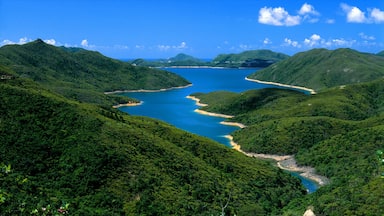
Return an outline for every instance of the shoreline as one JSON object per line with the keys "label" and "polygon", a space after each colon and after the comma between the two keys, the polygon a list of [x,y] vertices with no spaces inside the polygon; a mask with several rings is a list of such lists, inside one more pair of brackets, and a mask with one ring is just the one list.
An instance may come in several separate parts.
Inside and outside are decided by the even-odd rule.
{"label": "shoreline", "polygon": [[192,96],[189,95],[185,97],[187,98],[195,101],[197,106],[208,106],[208,104],[204,104],[200,102],[200,99],[194,96]]}
{"label": "shoreline", "polygon": [[265,154],[261,154],[246,152],[242,150],[240,145],[233,141],[233,136],[229,135],[224,136],[230,140],[230,144],[233,148],[233,149],[238,151],[249,157],[253,157],[261,159],[270,159],[274,160],[279,168],[285,170],[292,172],[298,172],[301,176],[311,180],[315,182],[320,186],[323,186],[329,183],[329,179],[324,176],[323,176],[316,174],[315,169],[311,167],[305,166],[298,166],[294,157],[294,155],[281,155]]}
{"label": "shoreline", "polygon": [[291,85],[287,84],[285,84],[274,82],[263,81],[249,78],[247,77],[245,77],[245,80],[253,82],[261,83],[262,84],[273,85],[277,86],[290,88],[294,89],[303,90],[308,92],[312,95],[316,94],[316,91],[312,89],[304,87]]}
{"label": "shoreline", "polygon": [[177,89],[187,88],[193,85],[194,84],[189,84],[185,86],[183,86],[173,87],[160,89],[158,90],[147,90],[143,89],[133,90],[119,90],[108,92],[104,92],[104,94],[114,94],[125,93],[142,92],[149,92],[147,93],[160,92],[167,91]]}
{"label": "shoreline", "polygon": [[138,106],[143,104],[143,101],[139,101],[141,102],[130,102],[123,104],[118,104],[111,107],[116,108],[131,106]]}

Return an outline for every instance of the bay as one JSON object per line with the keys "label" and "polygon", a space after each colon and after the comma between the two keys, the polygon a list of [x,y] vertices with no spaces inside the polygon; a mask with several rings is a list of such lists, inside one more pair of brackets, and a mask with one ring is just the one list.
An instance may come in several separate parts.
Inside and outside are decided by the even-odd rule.
{"label": "bay", "polygon": [[224,120],[224,118],[201,115],[193,111],[198,108],[194,101],[185,97],[191,94],[198,92],[206,93],[221,90],[236,92],[240,92],[252,89],[257,89],[271,87],[270,85],[256,83],[245,80],[246,76],[258,70],[259,69],[241,69],[219,68],[166,68],[167,71],[173,72],[183,77],[192,82],[192,86],[185,88],[176,89],[168,91],[156,92],[134,92],[124,93],[128,96],[143,101],[143,105],[132,107],[122,107],[121,110],[132,115],[146,116],[162,120],[184,130],[213,139],[225,145],[230,146],[230,142],[224,136],[229,134],[239,128],[232,126],[223,125],[219,123]]}
{"label": "bay", "polygon": [[[129,97],[138,99],[143,102],[142,105],[136,106],[122,107],[118,108],[122,111],[132,115],[152,117],[166,122],[186,131],[199,135],[207,137],[227,146],[231,147],[230,142],[225,136],[240,128],[236,127],[220,124],[225,118],[202,115],[193,111],[199,108],[192,99],[185,98],[190,94],[198,92],[205,93],[222,90],[236,92],[241,92],[252,89],[273,88],[280,88],[282,87],[252,82],[245,80],[246,76],[260,69],[255,68],[251,69],[219,68],[164,68],[164,69],[177,74],[185,78],[191,82],[192,86],[189,87],[157,92],[128,92],[123,94]],[[313,192],[317,190],[318,186],[316,183],[305,178],[296,173],[291,174],[300,179],[309,192]]]}

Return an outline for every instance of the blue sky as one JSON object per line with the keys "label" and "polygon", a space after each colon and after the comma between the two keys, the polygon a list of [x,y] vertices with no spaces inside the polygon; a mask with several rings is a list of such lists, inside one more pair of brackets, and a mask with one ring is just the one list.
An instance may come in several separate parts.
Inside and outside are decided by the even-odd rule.
{"label": "blue sky", "polygon": [[197,0],[193,1],[187,0],[61,0],[0,0],[0,46],[8,44],[20,44],[40,38],[51,44],[58,46],[81,47],[92,50],[96,50],[110,57],[117,58],[168,58],[182,52],[201,58],[213,58],[220,53],[238,53],[246,50],[267,49],[291,55],[314,48],[323,48],[332,49],[347,47],[361,51],[375,53],[384,50],[384,0],[350,0],[340,1],[334,0],[320,1],[310,0],[306,1],[270,0]]}

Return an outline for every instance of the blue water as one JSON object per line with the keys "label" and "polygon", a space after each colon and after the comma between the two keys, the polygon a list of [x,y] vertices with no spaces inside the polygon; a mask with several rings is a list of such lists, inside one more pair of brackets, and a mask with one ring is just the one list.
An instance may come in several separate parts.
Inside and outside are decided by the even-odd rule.
{"label": "blue water", "polygon": [[144,102],[141,106],[131,107],[125,107],[119,108],[123,111],[133,115],[148,116],[165,121],[177,127],[193,133],[208,137],[230,147],[229,140],[223,137],[239,128],[218,124],[225,118],[206,116],[197,113],[193,111],[198,108],[193,100],[185,98],[190,94],[198,92],[206,93],[219,90],[225,90],[235,92],[240,92],[251,89],[257,89],[269,87],[268,85],[260,84],[254,82],[246,81],[245,77],[258,69],[232,69],[194,68],[167,68],[167,70],[179,74],[194,84],[190,87],[160,92],[139,92],[125,93],[127,96],[138,99]]}
{"label": "blue water", "polygon": [[[252,89],[270,88],[274,86],[247,81],[245,79],[246,76],[258,70],[259,69],[240,69],[218,68],[167,68],[165,69],[180,75],[194,84],[190,87],[159,92],[137,92],[123,93],[129,97],[141,100],[143,104],[139,106],[127,107],[122,107],[119,109],[132,115],[146,116],[162,120],[179,128],[199,135],[204,136],[230,147],[230,142],[225,136],[240,128],[237,127],[219,124],[224,118],[202,115],[193,111],[198,108],[193,100],[185,98],[190,94],[198,92],[206,93],[221,90],[225,90],[235,92],[241,92]],[[304,186],[311,192],[317,190],[317,184],[298,175],[294,175],[300,178]]]}
{"label": "blue water", "polygon": [[298,173],[294,172],[290,172],[291,175],[296,177],[300,179],[303,186],[307,189],[308,193],[312,193],[316,191],[317,190],[319,186],[313,181],[306,178],[302,176]]}

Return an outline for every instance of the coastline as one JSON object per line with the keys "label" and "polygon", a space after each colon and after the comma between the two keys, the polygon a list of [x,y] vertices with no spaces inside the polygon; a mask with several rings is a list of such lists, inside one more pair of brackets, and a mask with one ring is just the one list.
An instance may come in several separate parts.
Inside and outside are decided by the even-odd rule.
{"label": "coastline", "polygon": [[194,96],[192,96],[189,95],[185,97],[187,98],[195,101],[197,106],[208,106],[208,104],[206,104],[200,103],[200,99]]}
{"label": "coastline", "polygon": [[316,94],[316,91],[312,89],[304,87],[291,85],[278,83],[276,82],[272,82],[264,81],[253,79],[246,77],[245,76],[245,80],[253,82],[255,82],[263,84],[273,85],[277,86],[290,88],[302,90],[307,91],[312,95]]}
{"label": "coastline", "polygon": [[172,90],[176,89],[187,88],[193,85],[194,84],[189,84],[185,86],[183,86],[173,87],[160,89],[158,90],[147,90],[143,89],[135,90],[119,90],[108,92],[104,92],[104,94],[117,94],[122,93],[139,92],[150,92],[148,93],[155,92],[159,92]]}
{"label": "coastline", "polygon": [[[298,172],[301,176],[311,180],[315,182],[320,186],[324,186],[330,182],[330,180],[324,176],[316,174],[315,169],[311,167],[303,166],[298,166],[294,157],[294,155],[282,155],[264,154],[260,154],[248,152],[243,151],[240,145],[233,140],[233,136],[229,135],[226,135],[223,137],[228,138],[233,149],[240,152],[245,155],[249,157],[253,157],[261,159],[271,159],[275,161],[277,166],[281,169],[286,170],[292,172]],[[233,118],[234,116],[208,112],[197,109],[194,111],[200,114],[220,117],[229,118]],[[227,122],[223,121],[219,123],[227,125],[234,126],[242,128],[247,127],[241,123],[231,122]],[[193,96],[188,96],[186,97],[195,101],[196,101],[196,105],[200,104],[200,99]],[[208,104],[203,104],[204,106],[208,106]],[[304,90],[308,90],[305,87]],[[299,87],[302,89],[304,88]]]}
{"label": "coastline", "polygon": [[139,101],[141,102],[136,103],[138,102],[130,102],[123,104],[118,104],[111,107],[116,108],[117,108],[129,106],[138,106],[143,104],[143,101]]}
{"label": "coastline", "polygon": [[319,186],[323,186],[329,183],[329,179],[324,176],[323,176],[316,174],[315,169],[311,167],[303,166],[298,166],[294,157],[294,155],[281,155],[265,154],[261,154],[246,152],[242,150],[240,145],[233,141],[233,136],[229,135],[224,136],[229,139],[230,143],[234,150],[236,150],[244,154],[249,157],[253,157],[261,159],[271,159],[275,161],[276,161],[277,166],[281,169],[293,172],[298,172],[301,176],[311,180],[317,183]]}

